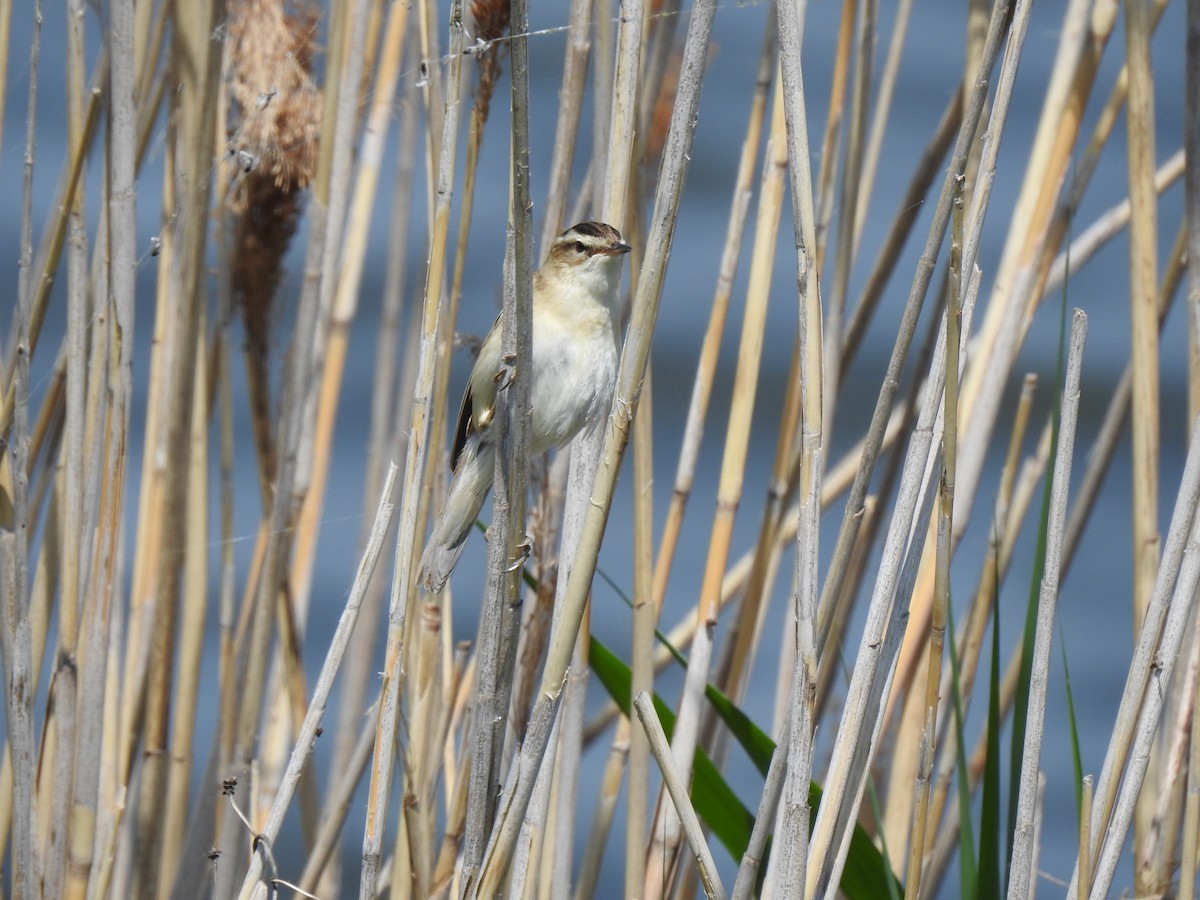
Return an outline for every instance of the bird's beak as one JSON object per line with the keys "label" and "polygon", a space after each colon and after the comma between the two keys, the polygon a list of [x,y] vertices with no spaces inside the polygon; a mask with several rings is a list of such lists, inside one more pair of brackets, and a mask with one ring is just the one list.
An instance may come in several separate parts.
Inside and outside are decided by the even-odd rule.
{"label": "bird's beak", "polygon": [[618,256],[630,252],[631,246],[622,242],[615,242],[599,252],[604,255],[609,256]]}

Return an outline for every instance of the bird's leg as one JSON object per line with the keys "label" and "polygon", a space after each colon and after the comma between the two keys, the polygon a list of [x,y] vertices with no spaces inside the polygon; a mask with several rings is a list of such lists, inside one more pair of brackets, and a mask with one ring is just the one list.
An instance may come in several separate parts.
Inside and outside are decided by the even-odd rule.
{"label": "bird's leg", "polygon": [[516,557],[505,570],[506,573],[511,573],[521,569],[531,556],[532,550],[532,540],[529,535],[525,535],[523,539],[516,545]]}
{"label": "bird's leg", "polygon": [[515,353],[509,353],[502,358],[501,365],[493,377],[493,381],[497,384],[497,392],[505,390],[508,387],[515,381],[517,357]]}

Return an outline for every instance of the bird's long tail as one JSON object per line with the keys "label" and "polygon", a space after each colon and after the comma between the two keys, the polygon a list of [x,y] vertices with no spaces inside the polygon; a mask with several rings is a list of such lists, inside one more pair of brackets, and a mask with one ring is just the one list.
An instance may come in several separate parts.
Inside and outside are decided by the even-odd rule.
{"label": "bird's long tail", "polygon": [[469,439],[460,456],[444,507],[438,515],[420,561],[417,579],[428,589],[435,592],[442,589],[462,553],[469,532],[478,515],[493,481],[494,473],[494,451],[474,437]]}

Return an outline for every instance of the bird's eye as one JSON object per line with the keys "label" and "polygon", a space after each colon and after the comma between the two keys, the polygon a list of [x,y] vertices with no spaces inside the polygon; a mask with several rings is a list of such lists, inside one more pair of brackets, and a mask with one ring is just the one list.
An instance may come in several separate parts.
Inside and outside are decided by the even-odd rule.
{"label": "bird's eye", "polygon": [[574,248],[576,252],[581,254],[586,253],[586,248],[583,242],[577,240],[574,244]]}

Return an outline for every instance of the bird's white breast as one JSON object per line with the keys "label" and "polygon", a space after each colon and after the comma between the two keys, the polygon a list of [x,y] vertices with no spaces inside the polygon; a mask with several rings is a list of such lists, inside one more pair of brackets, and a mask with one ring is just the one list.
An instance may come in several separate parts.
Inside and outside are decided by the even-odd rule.
{"label": "bird's white breast", "polygon": [[[593,302],[572,308],[556,309],[552,312],[535,317],[532,338],[535,378],[531,386],[532,428],[531,455],[539,454],[552,447],[560,447],[607,412],[615,383],[617,363],[617,349],[610,315],[607,309]],[[588,333],[591,339],[580,339]]]}

